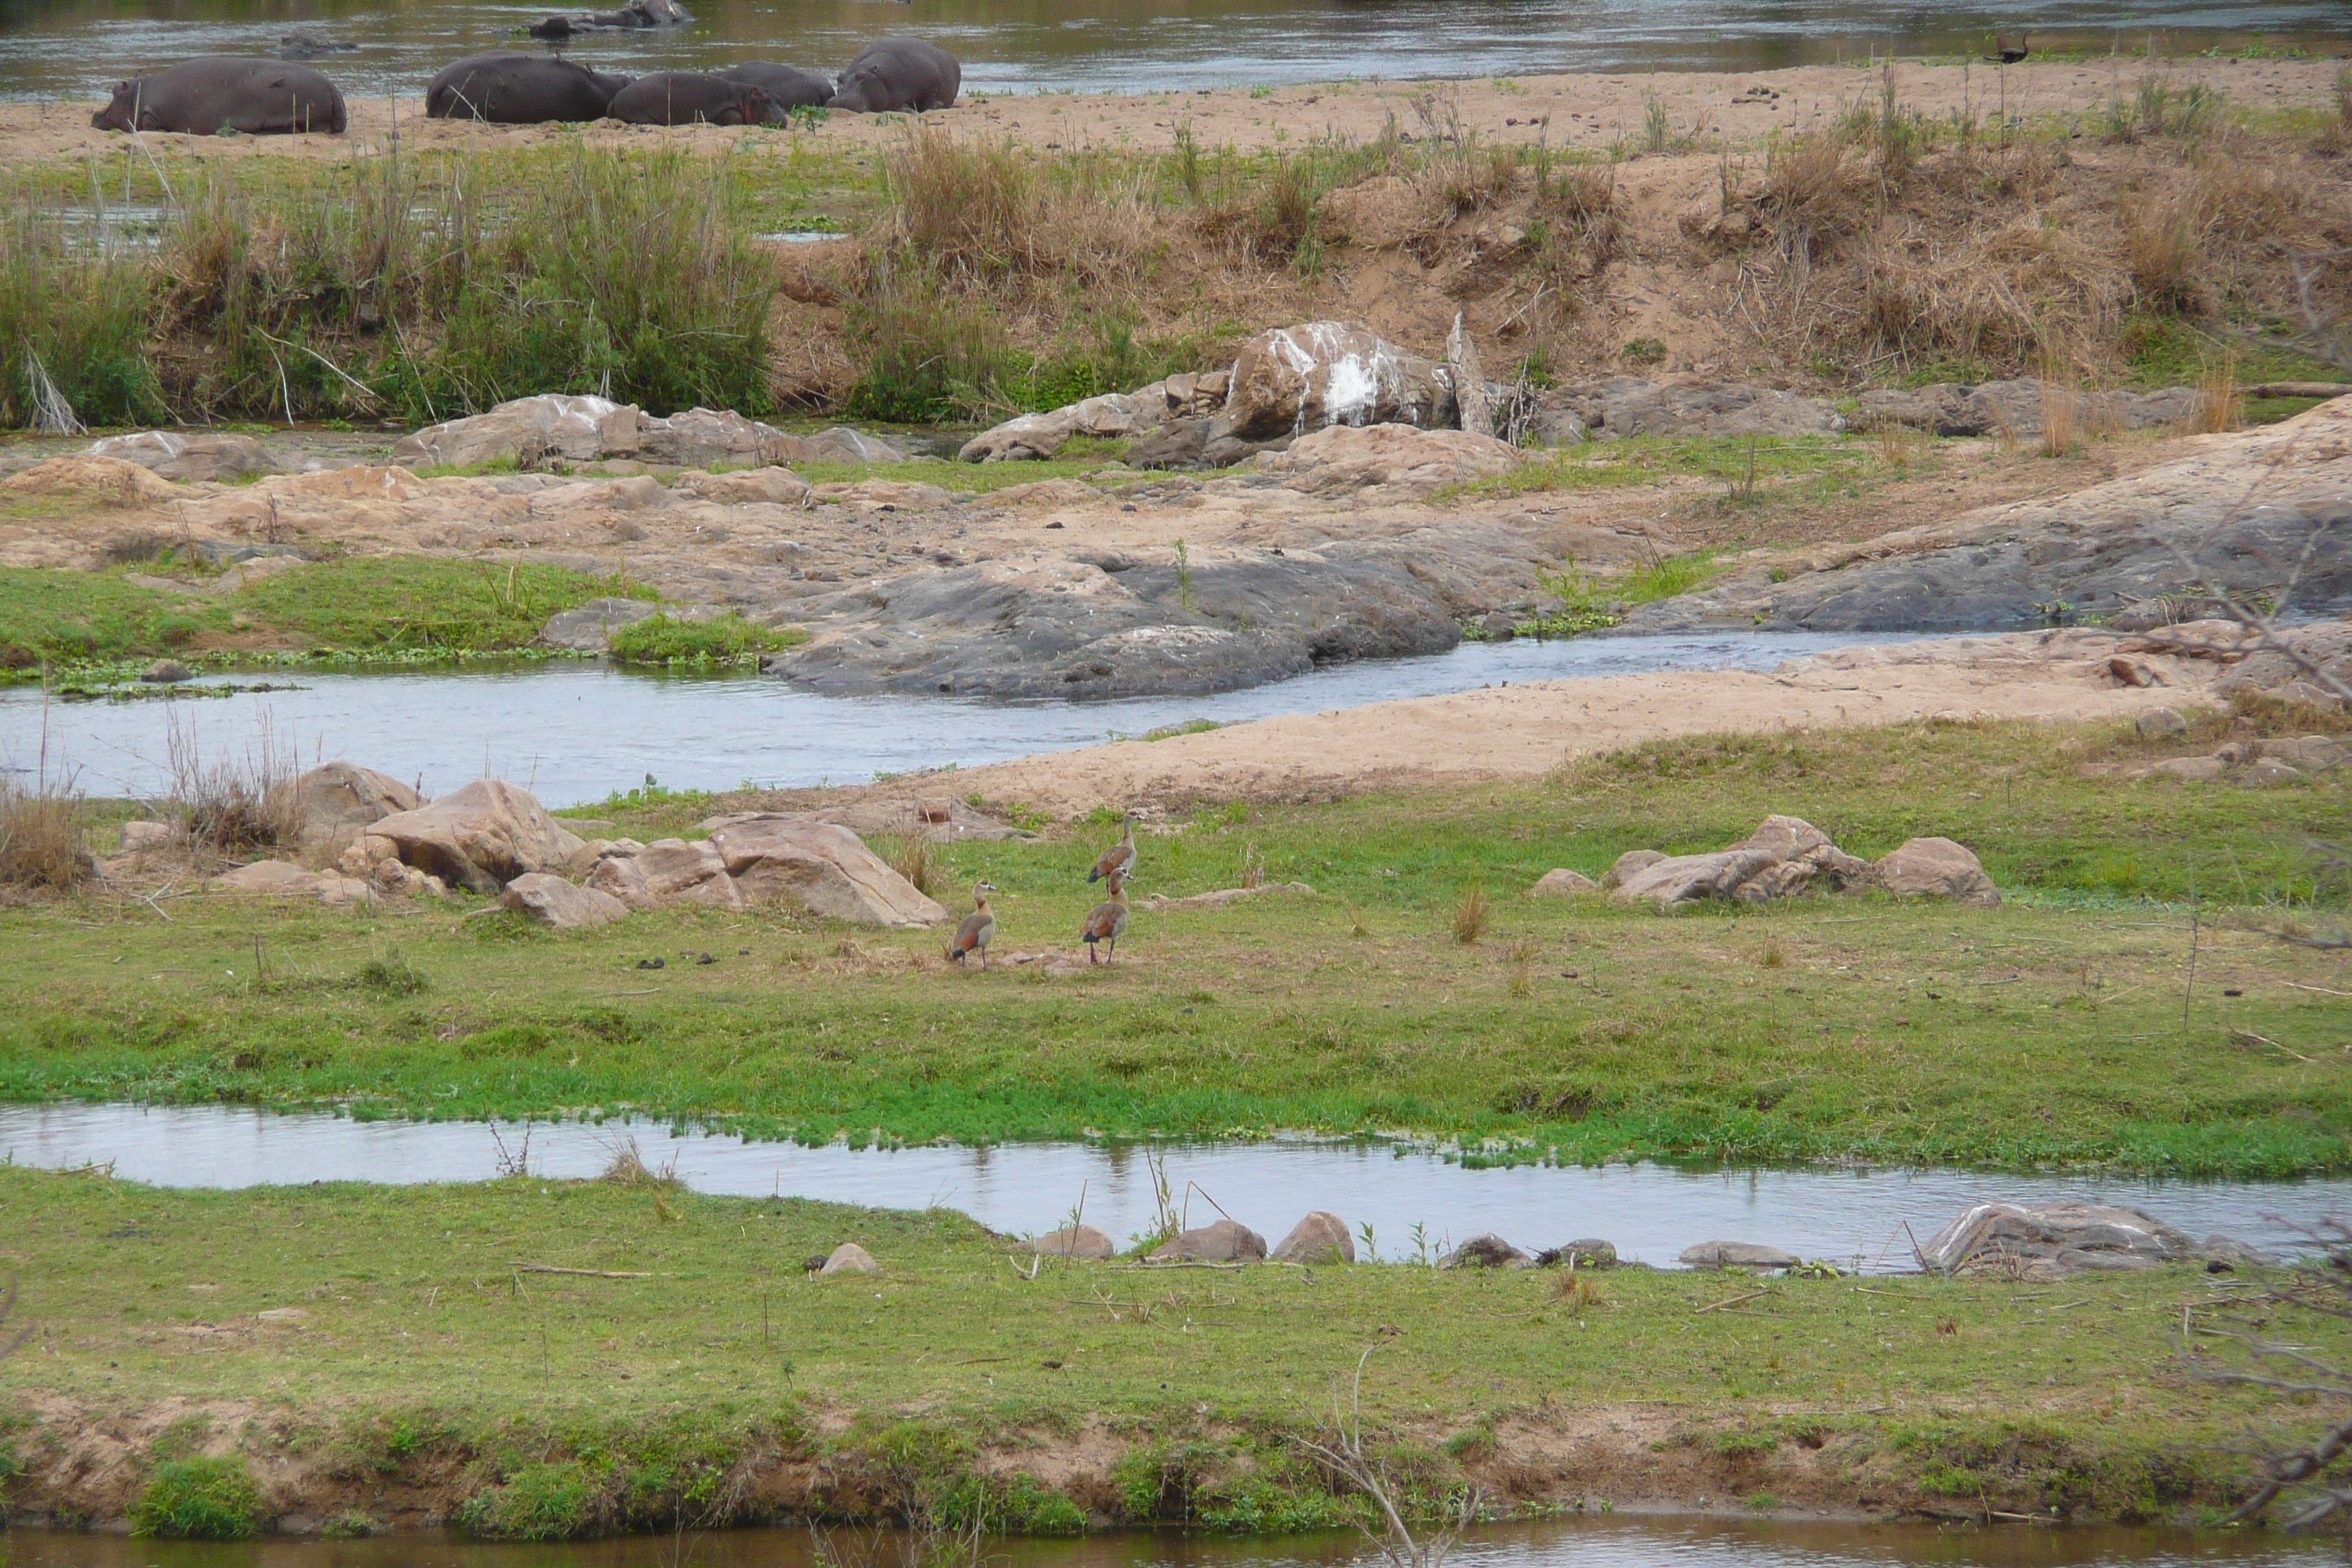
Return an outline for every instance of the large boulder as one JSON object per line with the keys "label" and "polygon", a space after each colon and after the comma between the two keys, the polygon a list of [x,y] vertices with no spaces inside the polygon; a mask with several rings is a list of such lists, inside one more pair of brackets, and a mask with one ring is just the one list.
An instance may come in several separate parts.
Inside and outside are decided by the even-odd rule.
{"label": "large boulder", "polygon": [[1020,416],[971,438],[959,451],[959,460],[970,462],[1039,459],[1054,457],[1075,436],[1128,439],[1159,423],[1166,412],[1163,401],[1143,393],[1100,395],[1050,412]]}
{"label": "large boulder", "polygon": [[134,462],[165,479],[180,481],[226,480],[283,472],[283,466],[260,441],[247,436],[204,432],[149,431],[101,438],[91,446],[90,454]]}
{"label": "large boulder", "polygon": [[393,463],[410,468],[429,466],[468,468],[510,459],[525,467],[551,458],[582,463],[613,456],[635,456],[641,448],[646,419],[639,408],[593,396],[549,394],[500,403],[485,414],[442,422],[402,438],[393,448]]}
{"label": "large boulder", "polygon": [[1822,831],[1801,818],[1777,815],[1768,816],[1754,834],[1727,848],[1734,850],[1759,850],[1773,855],[1776,863],[1758,872],[1732,890],[1732,897],[1746,901],[1765,901],[1792,896],[1821,885],[1839,890],[1861,887],[1874,880],[1874,869],[1868,862],[1838,848]]}
{"label": "large boulder", "polygon": [[371,825],[362,841],[387,840],[404,864],[481,893],[498,893],[509,882],[528,873],[562,870],[581,851],[584,842],[555,822],[530,794],[503,780],[478,780],[418,808],[389,816]]}
{"label": "large boulder", "polygon": [[698,468],[721,464],[756,466],[780,462],[799,443],[784,432],[730,410],[717,411],[698,406],[645,423],[639,451],[646,460]]}
{"label": "large boulder", "polygon": [[1099,1260],[1116,1257],[1117,1248],[1111,1238],[1097,1228],[1081,1224],[1071,1226],[1065,1226],[1021,1244],[1024,1249],[1036,1256]]}
{"label": "large boulder", "polygon": [[801,438],[797,451],[787,452],[785,460],[803,462],[827,462],[849,464],[896,463],[908,461],[908,454],[879,438],[846,426],[833,426],[812,437]]}
{"label": "large boulder", "polygon": [[1490,436],[1385,423],[1362,426],[1335,426],[1298,437],[1282,452],[1262,452],[1250,461],[1253,468],[1282,476],[1285,488],[1319,496],[1353,495],[1369,501],[1413,499],[1442,488],[1499,476],[1526,459],[1524,452]]}
{"label": "large boulder", "polygon": [[1769,851],[1759,849],[1729,849],[1706,854],[1664,858],[1620,877],[1612,891],[1622,901],[1653,901],[1663,909],[1732,897],[1737,888],[1780,861]]}
{"label": "large boulder", "polygon": [[1345,1221],[1328,1211],[1311,1211],[1299,1221],[1269,1255],[1274,1261],[1308,1265],[1329,1263],[1355,1263],[1357,1255]]}
{"label": "large boulder", "polygon": [[1688,1268],[1706,1269],[1738,1268],[1765,1270],[1794,1267],[1800,1260],[1793,1253],[1768,1245],[1719,1240],[1710,1240],[1685,1248],[1678,1259]]}
{"label": "large boulder", "polygon": [[1213,1263],[1264,1260],[1267,1255],[1266,1244],[1261,1235],[1231,1219],[1221,1219],[1207,1226],[1182,1231],[1152,1251],[1149,1262],[1194,1261]]}
{"label": "large boulder", "polygon": [[836,1247],[818,1270],[820,1277],[849,1274],[872,1275],[883,1272],[881,1266],[859,1244],[845,1242]]}
{"label": "large boulder", "polygon": [[102,505],[136,510],[180,501],[185,494],[140,464],[119,458],[83,455],[51,458],[0,480],[0,493],[15,496],[41,495],[72,495],[90,498]]}
{"label": "large boulder", "polygon": [[266,805],[274,816],[298,823],[305,845],[336,845],[365,831],[389,816],[417,809],[424,802],[414,787],[388,775],[341,759],[310,769],[273,788]]}
{"label": "large boulder", "polygon": [[742,894],[729,873],[725,858],[709,842],[669,838],[645,845],[635,855],[601,855],[588,876],[586,885],[609,894],[635,910],[685,904],[735,910],[744,907]]}
{"label": "large boulder", "polygon": [[530,872],[516,878],[507,884],[499,898],[502,908],[523,913],[530,921],[557,929],[593,929],[618,921],[629,914],[628,907],[608,894],[593,888],[576,886],[557,876],[541,872]]}
{"label": "large boulder", "polygon": [[1442,1269],[1471,1268],[1529,1268],[1535,1266],[1532,1256],[1494,1233],[1483,1233],[1472,1237],[1439,1258],[1436,1267]]}
{"label": "large boulder", "polygon": [[1872,878],[1877,884],[1900,896],[1946,898],[1989,907],[1999,906],[2001,895],[1971,850],[1946,837],[1927,837],[1909,839],[1874,865]]}
{"label": "large boulder", "polygon": [[877,926],[912,927],[930,925],[949,918],[948,911],[866,848],[856,834],[839,826],[793,816],[763,816],[735,822],[712,833],[708,845],[719,855],[743,898],[757,901],[788,900],[823,917]]}
{"label": "large boulder", "polygon": [[2017,1269],[2042,1277],[2058,1277],[2087,1269],[2116,1270],[2142,1269],[2200,1256],[2198,1245],[2190,1237],[2135,1208],[2078,1202],[2062,1202],[2035,1206],[1993,1202],[1972,1205],[1935,1234],[1919,1250],[1922,1267],[1943,1273],[1995,1268]]}
{"label": "large boulder", "polygon": [[1321,321],[1263,332],[1244,343],[1232,369],[1225,404],[1210,424],[1209,439],[1264,440],[1343,425],[1402,424],[1429,428],[1452,427],[1458,417],[1447,367],[1390,343],[1362,324]]}

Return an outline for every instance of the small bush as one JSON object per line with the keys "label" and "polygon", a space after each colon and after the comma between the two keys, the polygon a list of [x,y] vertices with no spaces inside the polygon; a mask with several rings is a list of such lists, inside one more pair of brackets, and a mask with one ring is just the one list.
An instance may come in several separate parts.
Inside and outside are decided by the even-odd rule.
{"label": "small bush", "polygon": [[18,783],[0,777],[0,886],[25,889],[60,889],[77,886],[94,873],[94,864],[88,847],[83,803],[79,796],[45,784],[28,788]]}
{"label": "small bush", "polygon": [[2203,309],[2205,295],[2200,264],[2212,218],[2201,191],[2192,188],[2149,204],[2133,204],[2126,212],[2122,233],[2124,259],[2132,287],[2143,307],[2155,311],[2193,314]]}
{"label": "small bush", "polygon": [[773,651],[808,639],[799,629],[775,630],[752,624],[732,611],[710,620],[676,621],[666,614],[657,614],[618,629],[611,637],[610,650],[614,658],[627,663],[659,664],[737,662],[759,652]]}
{"label": "small bush", "polygon": [[1452,928],[1455,942],[1465,945],[1475,943],[1485,933],[1491,917],[1491,905],[1483,885],[1472,884],[1462,891],[1453,918]]}
{"label": "small bush", "polygon": [[385,996],[408,996],[416,994],[429,988],[429,981],[424,973],[414,967],[395,950],[389,957],[371,960],[362,965],[356,977],[356,983],[362,989]]}
{"label": "small bush", "polygon": [[878,856],[911,885],[928,896],[936,897],[948,889],[951,874],[942,846],[925,833],[910,832],[901,835],[879,837],[874,846]]}
{"label": "small bush", "polygon": [[171,802],[187,840],[197,848],[222,855],[235,855],[299,843],[303,826],[289,784],[298,770],[290,744],[275,733],[266,708],[241,759],[226,754],[206,760],[193,727],[173,720],[166,735],[167,760],[173,777]]}
{"label": "small bush", "polygon": [[572,1539],[590,1534],[601,1524],[602,1491],[580,1463],[567,1461],[530,1465],[518,1469],[502,1483],[467,1498],[455,1511],[455,1521],[461,1529],[476,1535],[499,1540],[544,1541]]}
{"label": "small bush", "polygon": [[142,1536],[215,1540],[245,1539],[258,1533],[262,1506],[261,1492],[240,1458],[193,1458],[162,1465],[129,1512],[134,1534]]}
{"label": "small bush", "polygon": [[648,1166],[634,1136],[625,1138],[615,1148],[599,1177],[600,1181],[615,1185],[656,1187],[683,1191],[687,1184],[677,1174],[677,1154],[659,1167]]}

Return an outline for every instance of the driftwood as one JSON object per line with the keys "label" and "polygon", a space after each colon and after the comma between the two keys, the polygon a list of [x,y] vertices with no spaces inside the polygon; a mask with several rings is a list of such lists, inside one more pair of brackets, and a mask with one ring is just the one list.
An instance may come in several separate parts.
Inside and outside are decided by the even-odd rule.
{"label": "driftwood", "polygon": [[646,1279],[655,1277],[649,1272],[598,1270],[525,1263],[519,1263],[512,1266],[517,1273],[525,1273],[614,1279]]}

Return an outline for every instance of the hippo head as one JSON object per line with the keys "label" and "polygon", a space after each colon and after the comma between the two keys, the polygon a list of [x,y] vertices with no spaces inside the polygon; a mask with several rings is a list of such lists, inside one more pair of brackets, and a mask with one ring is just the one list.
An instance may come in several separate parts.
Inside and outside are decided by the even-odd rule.
{"label": "hippo head", "polygon": [[94,129],[130,132],[137,129],[135,118],[138,109],[140,82],[127,80],[117,83],[111,90],[111,100],[107,107],[94,114],[91,122]]}
{"label": "hippo head", "polygon": [[835,95],[828,101],[827,108],[859,113],[881,111],[890,103],[890,96],[880,72],[869,66],[856,68],[843,74],[837,80]]}

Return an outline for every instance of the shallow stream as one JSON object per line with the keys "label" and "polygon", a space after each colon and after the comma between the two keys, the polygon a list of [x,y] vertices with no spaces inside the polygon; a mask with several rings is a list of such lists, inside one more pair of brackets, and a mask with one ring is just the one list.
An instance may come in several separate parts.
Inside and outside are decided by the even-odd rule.
{"label": "shallow stream", "polygon": [[[590,36],[572,53],[598,67],[629,73],[766,57],[837,73],[864,41],[887,33],[918,32],[960,55],[966,92],[1159,91],[1358,78],[1462,78],[1581,70],[1775,68],[1886,53],[1979,54],[1994,31],[2031,27],[2037,47],[2131,50],[2158,35],[2174,53],[2264,40],[2334,53],[2352,32],[2339,0],[690,0],[692,27]],[[417,97],[438,67],[472,51],[517,44],[516,32],[548,15],[612,8],[588,0],[6,0],[0,4],[0,98],[103,97],[115,79],[195,54],[274,52],[282,35],[298,26],[360,47],[320,63],[349,93]]]}
{"label": "shallow stream", "polygon": [[1043,1234],[1076,1214],[1122,1242],[1153,1226],[1160,1177],[1190,1225],[1230,1215],[1276,1242],[1306,1211],[1327,1208],[1371,1231],[1381,1258],[1416,1260],[1479,1232],[1493,1231],[1530,1250],[1590,1237],[1611,1240],[1625,1259],[1672,1267],[1682,1248],[1710,1238],[1758,1242],[1869,1270],[1911,1269],[1913,1247],[1974,1202],[2086,1200],[2136,1205],[2200,1239],[2219,1232],[2263,1247],[2293,1248],[2304,1226],[2352,1212],[2352,1179],[2220,1183],[1932,1170],[1803,1168],[1698,1171],[1655,1165],[1465,1167],[1441,1150],[1387,1143],[1295,1141],[1155,1146],[1042,1143],[856,1150],[839,1143],[813,1147],[672,1130],[664,1124],[369,1121],[221,1106],[160,1108],[101,1104],[0,1107],[0,1158],[47,1169],[111,1163],[118,1178],[166,1186],[235,1187],[348,1180],[395,1184],[491,1179],[508,1159],[545,1178],[591,1178],[633,1137],[648,1166],[671,1166],[697,1192],[747,1196],[784,1195],[893,1209],[953,1208],[1008,1235]]}
{"label": "shallow stream", "polygon": [[[1445,1559],[1452,1568],[2313,1568],[2343,1562],[2340,1546],[2260,1534],[2127,1528],[1946,1528],[1926,1525],[1614,1515],[1481,1529]],[[551,1544],[488,1544],[437,1536],[403,1536],[361,1541],[268,1540],[222,1544],[132,1540],[120,1536],[22,1531],[0,1537],[13,1568],[818,1568],[808,1531],[782,1528]],[[1347,1534],[1243,1540],[1164,1531],[1120,1531],[1072,1540],[998,1540],[986,1543],[989,1568],[1336,1568],[1369,1561],[1359,1538]],[[885,1542],[878,1562],[899,1561]]]}
{"label": "shallow stream", "polygon": [[1507,682],[1676,669],[1761,668],[1830,647],[1904,640],[1887,634],[1716,633],[1462,645],[1447,654],[1334,666],[1280,682],[1215,696],[1019,704],[911,696],[822,697],[762,676],[678,677],[570,660],[488,670],[219,676],[193,684],[297,686],[267,693],[47,703],[32,687],[0,689],[0,768],[69,779],[91,795],[151,798],[166,791],[171,729],[181,724],[206,756],[235,755],[267,732],[304,763],[343,756],[393,773],[435,795],[487,774],[524,784],[554,808],[596,801],[654,778],[673,790],[866,784],[878,773],[985,763],[1090,745],[1202,718],[1223,723],[1471,689]]}

